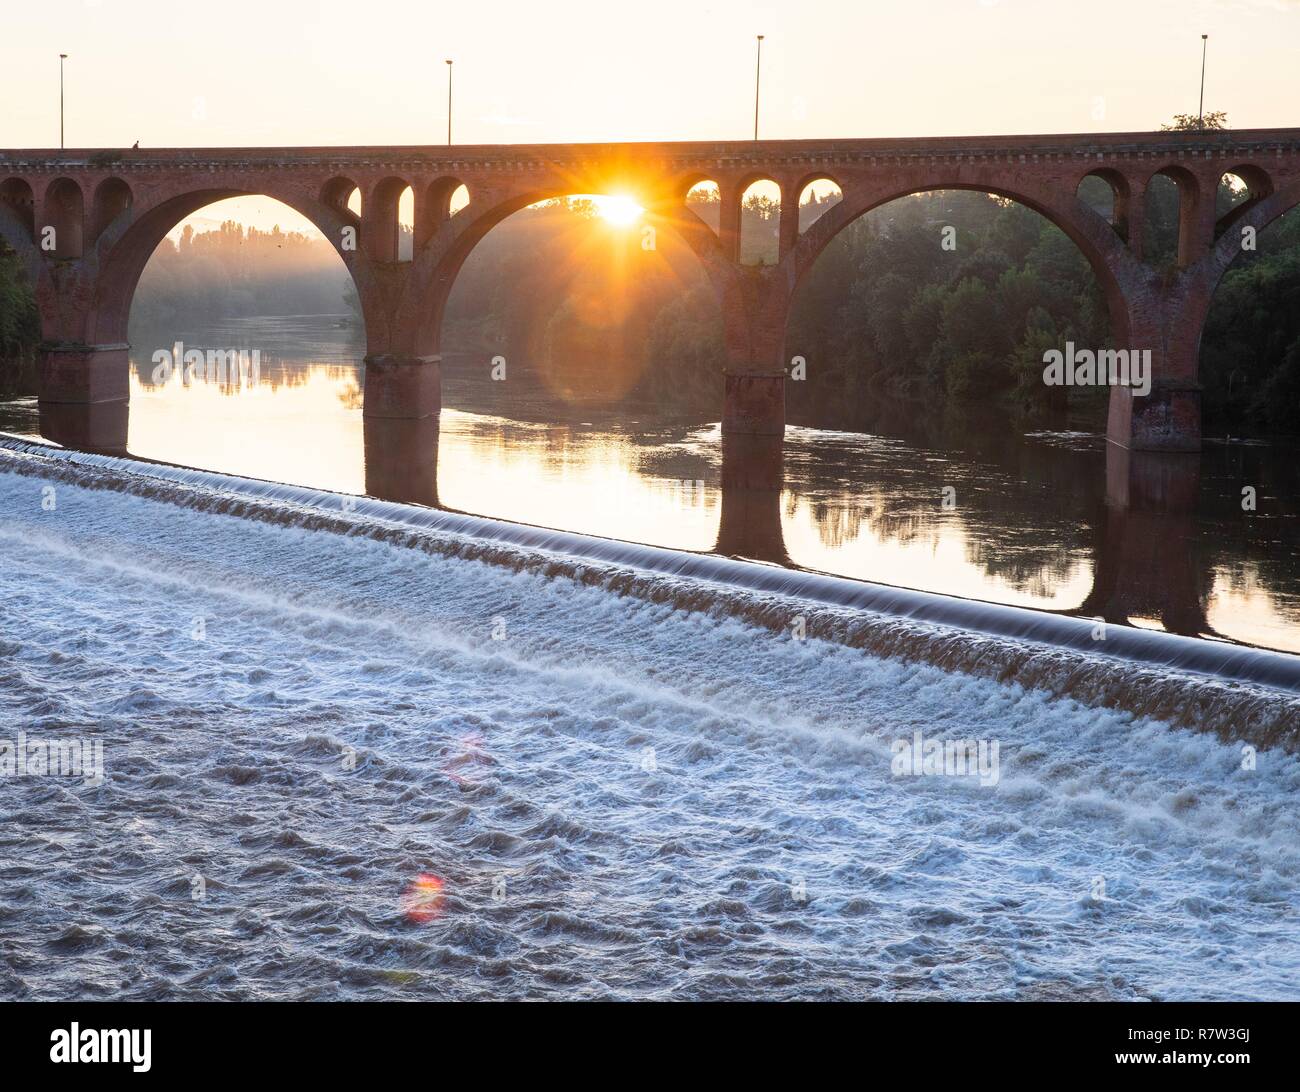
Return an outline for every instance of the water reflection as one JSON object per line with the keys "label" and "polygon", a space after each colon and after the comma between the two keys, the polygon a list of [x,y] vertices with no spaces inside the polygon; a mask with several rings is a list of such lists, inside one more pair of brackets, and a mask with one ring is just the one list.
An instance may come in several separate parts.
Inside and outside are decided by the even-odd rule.
{"label": "water reflection", "polygon": [[412,420],[363,418],[363,451],[366,495],[394,502],[438,507],[438,470],[439,423],[435,417]]}
{"label": "water reflection", "polygon": [[726,435],[721,437],[722,462],[721,471],[721,510],[715,551],[722,554],[788,566],[792,564],[785,546],[782,521],[783,465],[784,442],[781,436],[740,436]]}
{"label": "water reflection", "polygon": [[38,406],[39,433],[42,437],[62,446],[100,454],[123,455],[128,454],[129,406],[126,402],[111,402],[86,405],[42,402]]}
{"label": "water reflection", "polygon": [[[1283,451],[1218,445],[1199,457],[1134,455],[1090,435],[1064,432],[1024,437],[1004,427],[980,427],[946,436],[842,432],[792,427],[785,438],[722,438],[716,423],[671,418],[652,407],[574,410],[522,383],[491,383],[474,360],[448,361],[441,421],[367,421],[360,414],[360,371],[346,347],[319,345],[318,359],[304,359],[292,326],[278,345],[260,330],[263,365],[255,386],[153,379],[145,352],[137,359],[130,408],[0,405],[0,428],[88,450],[156,459],[209,469],[688,550],[709,551],[925,590],[1300,651],[1300,519],[1296,462]],[[1243,483],[1258,486],[1259,511],[1247,514],[1240,504]],[[186,343],[240,344],[226,335],[188,335]],[[897,429],[908,418],[894,408]]]}
{"label": "water reflection", "polygon": [[1093,586],[1079,611],[1111,623],[1147,625],[1184,635],[1208,635],[1212,630],[1205,611],[1213,576],[1196,549],[1196,514],[1200,480],[1200,458],[1178,454],[1136,453],[1108,444],[1105,518],[1098,538]]}

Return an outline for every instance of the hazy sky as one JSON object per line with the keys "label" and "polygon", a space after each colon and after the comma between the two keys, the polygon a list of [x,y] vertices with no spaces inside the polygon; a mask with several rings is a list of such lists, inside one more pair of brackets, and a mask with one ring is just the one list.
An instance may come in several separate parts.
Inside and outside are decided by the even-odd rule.
{"label": "hazy sky", "polygon": [[446,56],[455,58],[455,139],[464,142],[746,138],[753,132],[754,34],[764,33],[762,135],[773,137],[924,135],[1152,129],[1175,113],[1197,110],[1201,32],[1211,34],[1205,109],[1226,109],[1233,127],[1300,125],[1300,0],[803,0],[799,2],[720,0],[538,4],[509,0],[453,5],[423,0],[224,0],[220,5],[172,0],[68,0],[45,4],[11,1],[4,11],[0,61],[8,91],[0,118],[0,147],[50,147],[58,144],[58,53],[65,51],[68,147],[177,146],[442,143],[446,135]]}

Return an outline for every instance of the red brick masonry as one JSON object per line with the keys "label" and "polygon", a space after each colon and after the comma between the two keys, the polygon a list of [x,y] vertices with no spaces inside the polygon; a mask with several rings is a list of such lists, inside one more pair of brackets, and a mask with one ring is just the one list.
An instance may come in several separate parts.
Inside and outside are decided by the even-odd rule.
{"label": "red brick masonry", "polygon": [[[435,417],[440,404],[438,362],[441,316],[459,268],[476,243],[504,217],[538,200],[575,193],[631,193],[646,209],[648,222],[679,234],[700,260],[722,304],[726,334],[724,429],[729,432],[780,433],[784,424],[784,372],[797,348],[785,346],[786,323],[793,294],[822,249],[854,218],[897,197],[930,189],[965,189],[997,193],[1032,207],[1066,232],[1089,260],[1105,292],[1116,346],[1152,350],[1155,386],[1145,399],[1114,389],[1108,436],[1122,446],[1155,450],[1197,450],[1201,441],[1197,365],[1201,332],[1213,289],[1241,248],[1243,228],[1259,230],[1300,201],[1300,129],[946,138],[570,145],[0,151],[0,238],[23,256],[36,293],[48,350],[40,394],[44,403],[89,403],[125,399],[125,328],[135,285],[153,249],[180,220],[215,200],[257,193],[280,200],[309,218],[333,242],[357,283],[368,343],[365,413],[375,417]],[[757,178],[775,181],[783,196],[778,263],[757,269],[738,264],[741,195]],[[1174,178],[1182,199],[1177,268],[1158,271],[1142,259],[1145,188],[1158,173]],[[800,233],[796,202],[805,184],[823,177],[838,183],[844,199]],[[719,184],[722,222],[716,234],[685,206],[686,192],[703,179]],[[397,201],[408,184],[415,194],[415,258],[397,262]],[[1113,188],[1115,211],[1110,222],[1077,199],[1078,185],[1093,174]],[[1245,181],[1250,198],[1220,220],[1214,215],[1218,181],[1228,171]],[[470,191],[470,205],[451,216],[449,199],[461,183]],[[361,218],[345,207],[354,187],[363,193]]]}

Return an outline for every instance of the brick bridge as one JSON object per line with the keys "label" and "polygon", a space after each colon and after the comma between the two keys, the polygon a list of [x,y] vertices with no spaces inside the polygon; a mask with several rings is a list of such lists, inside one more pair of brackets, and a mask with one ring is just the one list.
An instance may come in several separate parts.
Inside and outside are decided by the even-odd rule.
{"label": "brick bridge", "polygon": [[[43,405],[125,402],[128,395],[127,320],[135,285],[156,246],[182,219],[217,200],[251,193],[275,198],[309,218],[334,245],[356,282],[367,336],[364,414],[378,419],[436,416],[440,407],[440,329],[443,312],[458,270],[477,242],[504,217],[542,199],[573,194],[631,193],[646,210],[647,223],[677,233],[699,259],[721,303],[725,332],[723,427],[731,433],[779,433],[783,430],[787,318],[795,291],[822,249],[854,218],[897,197],[930,190],[961,189],[993,193],[1027,205],[1064,231],[1088,259],[1105,294],[1115,346],[1153,350],[1155,384],[1146,398],[1113,388],[1107,435],[1121,446],[1150,450],[1198,450],[1200,443],[1199,340],[1213,290],[1241,247],[1244,228],[1260,229],[1300,201],[1300,129],[1039,136],[634,144],[27,151],[0,151],[0,236],[24,261],[40,308],[45,351],[38,394]],[[775,265],[747,266],[739,262],[742,194],[760,178],[780,187],[779,256]],[[1181,194],[1177,266],[1158,270],[1143,259],[1145,191],[1156,174],[1172,178]],[[804,185],[819,178],[837,183],[843,199],[801,232],[797,204]],[[686,206],[686,193],[701,180],[718,184],[721,201],[717,233]],[[1103,179],[1115,195],[1109,221],[1080,200],[1076,190],[1087,175]],[[408,185],[414,192],[413,258],[399,261],[397,206]],[[1217,218],[1216,195],[1223,174],[1234,173],[1248,188],[1248,199]],[[464,184],[470,204],[452,214],[451,196]],[[360,217],[347,208],[354,188],[362,194]]]}

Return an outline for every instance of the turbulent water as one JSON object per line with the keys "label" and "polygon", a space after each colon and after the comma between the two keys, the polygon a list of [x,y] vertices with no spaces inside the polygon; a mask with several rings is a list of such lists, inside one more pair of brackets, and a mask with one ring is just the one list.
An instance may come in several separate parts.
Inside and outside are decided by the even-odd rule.
{"label": "turbulent water", "polygon": [[[48,471],[10,455],[0,459],[0,671],[8,737],[101,741],[104,782],[41,775],[0,780],[0,996],[12,998],[754,998],[1299,998],[1300,760],[1280,748],[1246,752],[1226,724],[1209,733],[812,634],[804,639],[746,616],[627,593],[564,564],[514,566],[371,533],[302,518],[284,501],[282,519],[249,519],[115,485],[86,467]],[[892,743],[924,737],[998,741],[997,784],[968,777],[894,776]],[[404,894],[420,875],[439,878],[440,895],[415,913]]]}

